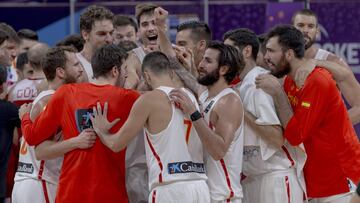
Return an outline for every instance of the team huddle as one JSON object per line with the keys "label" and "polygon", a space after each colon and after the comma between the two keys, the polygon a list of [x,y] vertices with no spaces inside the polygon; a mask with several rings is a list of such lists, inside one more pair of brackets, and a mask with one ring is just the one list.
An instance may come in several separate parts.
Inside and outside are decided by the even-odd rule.
{"label": "team huddle", "polygon": [[[93,5],[84,10],[80,17],[80,35],[71,35],[51,48],[31,37],[31,31],[15,32],[8,24],[0,23],[0,83],[7,83],[1,90],[9,102],[1,101],[0,113],[7,116],[8,142],[1,141],[5,159],[1,163],[1,178],[1,195],[11,192],[11,203],[32,202],[107,202],[132,202],[257,203],[350,203],[360,179],[360,142],[353,128],[360,120],[360,86],[347,64],[335,55],[314,45],[318,29],[317,14],[307,9],[296,12],[290,25],[277,25],[264,34],[258,36],[248,28],[238,28],[225,32],[222,41],[213,41],[210,27],[204,22],[188,21],[178,25],[175,45],[170,42],[167,26],[168,12],[153,3],[138,4],[135,10],[136,22],[128,16],[114,14],[105,7]],[[5,188],[6,175],[15,181]],[[347,110],[344,99],[352,106]],[[18,147],[11,142],[21,141]],[[15,47],[23,52],[10,50]],[[16,78],[11,71],[17,70]]]}

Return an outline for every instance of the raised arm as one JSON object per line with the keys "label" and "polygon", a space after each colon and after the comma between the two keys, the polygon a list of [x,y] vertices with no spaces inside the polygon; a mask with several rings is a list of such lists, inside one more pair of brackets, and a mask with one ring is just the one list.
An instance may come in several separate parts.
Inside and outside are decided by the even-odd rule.
{"label": "raised arm", "polygon": [[173,48],[171,43],[166,34],[165,25],[165,21],[168,15],[167,11],[160,7],[159,7],[154,10],[156,20],[156,24],[158,28],[158,38],[159,42],[160,50],[167,55],[170,61],[170,65],[178,76],[183,82],[187,88],[188,88],[192,91],[199,96],[205,89],[205,87],[203,87],[199,84],[198,83],[196,78],[188,71],[184,68],[178,60],[176,54],[175,50]]}

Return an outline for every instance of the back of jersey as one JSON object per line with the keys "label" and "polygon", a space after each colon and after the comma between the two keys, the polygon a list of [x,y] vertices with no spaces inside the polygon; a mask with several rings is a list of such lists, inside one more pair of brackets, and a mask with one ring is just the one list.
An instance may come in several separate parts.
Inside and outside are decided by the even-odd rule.
{"label": "back of jersey", "polygon": [[[172,108],[172,114],[171,119],[166,128],[158,134],[150,134],[146,128],[145,140],[146,144],[145,144],[148,168],[149,168],[149,183],[150,191],[157,186],[160,185],[178,181],[191,180],[206,180],[205,170],[204,166],[202,144],[189,118],[184,115],[181,110],[177,109],[174,104],[171,104]],[[156,89],[163,92],[168,96],[173,88],[163,86]],[[187,90],[183,89],[189,96],[196,105],[198,110],[198,105],[194,96]]]}
{"label": "back of jersey", "polygon": [[[35,146],[29,146],[25,140],[23,136],[21,139],[21,145],[20,149],[18,167],[17,171],[15,175],[15,181],[19,181],[30,178],[33,179],[44,180],[53,184],[57,184],[58,182],[61,167],[63,158],[62,157],[50,160],[45,161],[36,159],[35,150]],[[54,94],[55,90],[48,90],[40,93],[34,100],[32,108],[34,107],[36,103],[44,97]],[[57,137],[61,135],[56,135]]]}
{"label": "back of jersey", "polygon": [[15,84],[9,93],[9,101],[15,103],[15,105],[20,106],[25,103],[29,103],[33,101],[36,97],[38,94],[37,85],[38,85],[44,80],[41,78],[37,79],[25,79]]}

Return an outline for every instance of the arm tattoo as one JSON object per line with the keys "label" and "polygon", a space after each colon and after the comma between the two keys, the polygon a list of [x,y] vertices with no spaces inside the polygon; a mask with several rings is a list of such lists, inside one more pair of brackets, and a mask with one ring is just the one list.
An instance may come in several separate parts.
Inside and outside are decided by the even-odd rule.
{"label": "arm tattoo", "polygon": [[170,66],[175,72],[178,76],[183,82],[187,88],[188,88],[192,91],[197,94],[199,91],[199,86],[196,78],[181,65],[178,61],[176,57],[169,57],[170,65]]}

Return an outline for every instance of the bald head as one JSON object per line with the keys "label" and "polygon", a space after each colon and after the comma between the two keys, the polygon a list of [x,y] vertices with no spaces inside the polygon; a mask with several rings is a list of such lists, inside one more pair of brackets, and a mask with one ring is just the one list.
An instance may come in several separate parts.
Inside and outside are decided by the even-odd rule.
{"label": "bald head", "polygon": [[42,59],[46,54],[49,48],[49,46],[43,43],[39,43],[30,48],[27,55],[28,55],[28,61],[29,61],[31,66],[36,70],[41,70],[41,61]]}

